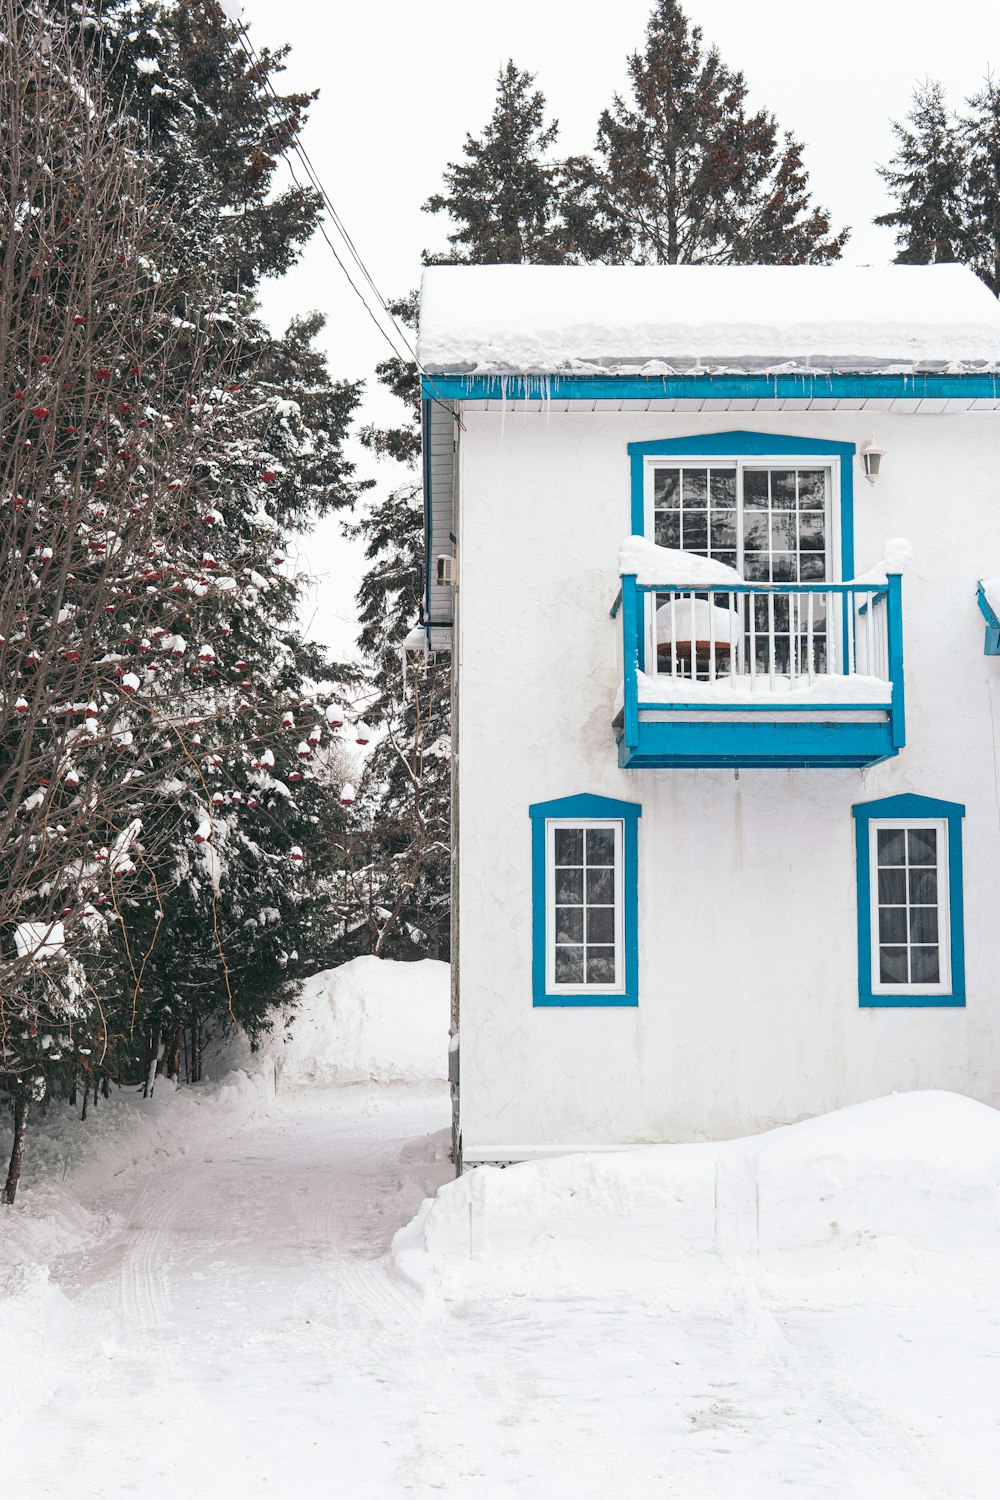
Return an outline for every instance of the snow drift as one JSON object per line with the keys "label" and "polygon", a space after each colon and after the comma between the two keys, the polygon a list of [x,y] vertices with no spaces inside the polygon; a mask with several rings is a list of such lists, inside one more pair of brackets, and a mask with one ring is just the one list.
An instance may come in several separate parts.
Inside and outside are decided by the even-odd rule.
{"label": "snow drift", "polygon": [[1000,1112],[957,1094],[932,1091],[887,1097],[753,1137],[721,1143],[643,1147],[523,1163],[507,1169],[480,1167],[444,1187],[392,1241],[395,1268],[413,1284],[445,1293],[473,1277],[525,1290],[592,1280],[621,1281],[686,1260],[854,1245],[882,1236],[900,1239],[927,1250],[969,1251],[995,1243],[1000,1231]]}
{"label": "snow drift", "polygon": [[[450,999],[449,965],[432,959],[406,963],[364,956],[307,979],[295,1001],[280,1010],[271,1033],[253,1055],[247,1047],[238,1064],[248,1070],[272,1067],[276,1091],[360,1083],[409,1084],[446,1081]],[[227,1063],[232,1067],[235,1057],[227,1053]]]}

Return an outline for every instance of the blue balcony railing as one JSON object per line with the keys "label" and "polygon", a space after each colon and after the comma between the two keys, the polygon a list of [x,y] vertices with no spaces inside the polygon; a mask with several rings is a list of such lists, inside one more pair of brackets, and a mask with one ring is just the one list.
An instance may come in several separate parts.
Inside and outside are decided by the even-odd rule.
{"label": "blue balcony railing", "polygon": [[890,573],[885,583],[746,583],[714,588],[638,583],[635,574],[625,574],[611,614],[620,620],[622,688],[614,719],[622,768],[867,766],[896,754],[905,742],[901,577]]}

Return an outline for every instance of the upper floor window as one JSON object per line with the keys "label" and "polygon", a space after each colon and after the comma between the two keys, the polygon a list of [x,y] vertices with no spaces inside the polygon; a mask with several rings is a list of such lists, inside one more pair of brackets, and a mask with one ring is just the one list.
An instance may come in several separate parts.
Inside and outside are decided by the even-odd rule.
{"label": "upper floor window", "polygon": [[658,545],[695,552],[735,567],[747,582],[810,582],[831,579],[831,469],[811,464],[796,466],[737,461],[713,463],[655,463],[652,474],[652,538]]}

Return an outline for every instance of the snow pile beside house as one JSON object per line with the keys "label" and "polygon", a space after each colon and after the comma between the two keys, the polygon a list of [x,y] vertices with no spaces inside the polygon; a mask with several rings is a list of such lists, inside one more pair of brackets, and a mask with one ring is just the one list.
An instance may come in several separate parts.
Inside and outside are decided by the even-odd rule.
{"label": "snow pile beside house", "polygon": [[404,963],[364,955],[306,980],[294,1004],[283,1008],[257,1054],[240,1062],[249,1069],[272,1065],[276,1091],[360,1083],[411,1084],[446,1080],[450,1001],[449,965],[431,959]]}
{"label": "snow pile beside house", "polygon": [[599,1281],[618,1283],[711,1259],[858,1246],[886,1236],[929,1251],[968,1252],[991,1246],[1000,1234],[1000,1112],[959,1095],[932,1091],[887,1097],[753,1137],[722,1143],[642,1147],[616,1152],[586,1153],[501,1168],[479,1167],[444,1187],[393,1240],[394,1265],[411,1283],[446,1295],[478,1280],[524,1290]]}

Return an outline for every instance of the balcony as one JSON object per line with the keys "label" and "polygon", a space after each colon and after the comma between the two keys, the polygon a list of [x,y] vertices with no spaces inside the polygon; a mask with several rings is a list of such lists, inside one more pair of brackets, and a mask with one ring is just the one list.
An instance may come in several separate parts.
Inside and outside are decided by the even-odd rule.
{"label": "balcony", "polygon": [[707,588],[638,582],[636,574],[624,573],[611,615],[619,620],[623,679],[614,720],[621,768],[867,767],[897,754],[905,742],[901,577],[890,572],[883,582],[738,584]]}

